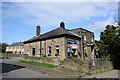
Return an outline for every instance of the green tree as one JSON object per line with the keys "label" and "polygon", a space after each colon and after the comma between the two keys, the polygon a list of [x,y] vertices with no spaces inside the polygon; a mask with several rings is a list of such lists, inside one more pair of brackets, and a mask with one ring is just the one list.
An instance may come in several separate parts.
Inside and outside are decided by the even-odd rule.
{"label": "green tree", "polygon": [[9,45],[6,43],[0,43],[0,52],[5,53],[6,51],[6,47]]}
{"label": "green tree", "polygon": [[103,58],[104,57],[110,57],[113,62],[115,65],[119,63],[118,62],[120,63],[120,59],[119,61],[120,55],[120,26],[118,25],[119,26],[107,25],[105,30],[102,32],[101,31],[100,38],[100,43],[98,44],[97,42],[98,48],[99,46],[99,51]]}

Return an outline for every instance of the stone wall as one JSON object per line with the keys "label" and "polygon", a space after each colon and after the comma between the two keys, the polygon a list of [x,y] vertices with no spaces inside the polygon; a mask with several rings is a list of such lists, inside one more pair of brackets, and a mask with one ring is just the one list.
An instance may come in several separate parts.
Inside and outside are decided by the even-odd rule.
{"label": "stone wall", "polygon": [[59,60],[61,59],[57,58],[53,58],[41,57],[29,56],[25,56],[24,55],[23,60],[30,61],[43,63],[52,64],[56,66],[60,65],[60,61]]}
{"label": "stone wall", "polygon": [[113,68],[112,63],[113,62],[107,61],[97,61],[83,60],[77,59],[71,58],[73,59],[69,58],[67,59],[65,59],[64,66],[66,68],[68,68],[79,71],[80,72],[88,72],[93,73],[105,70],[108,70]]}
{"label": "stone wall", "polygon": [[[52,58],[56,57],[61,59],[62,61],[65,57],[65,38],[63,37],[58,37],[60,38],[55,38],[47,40],[40,41],[36,42],[28,43],[25,44],[24,47],[25,54],[29,54],[27,55],[31,56],[41,57],[45,56],[51,58]],[[59,46],[59,55],[57,56],[55,56],[56,52],[56,46]],[[35,48],[35,55],[32,55],[32,49]],[[51,47],[51,53],[49,53],[49,49],[47,48]],[[49,55],[50,54],[52,55]]]}
{"label": "stone wall", "polygon": [[15,57],[22,57],[22,55],[20,54],[16,54],[4,53],[0,53],[4,58]]}

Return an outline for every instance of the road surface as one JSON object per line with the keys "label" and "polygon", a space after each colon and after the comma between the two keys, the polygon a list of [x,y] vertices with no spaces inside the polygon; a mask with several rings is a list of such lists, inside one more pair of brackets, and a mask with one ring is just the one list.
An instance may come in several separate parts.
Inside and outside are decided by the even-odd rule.
{"label": "road surface", "polygon": [[2,72],[1,73],[2,78],[32,78],[37,76],[41,76],[42,77],[47,75],[49,74],[45,74],[41,72],[33,71],[35,70],[26,69],[25,67],[21,66],[19,66],[11,64],[10,63],[19,61],[21,58],[12,58],[10,59],[6,59],[0,60],[0,65],[2,65],[0,68],[0,70],[2,67],[2,70],[1,69],[0,72],[1,70]]}

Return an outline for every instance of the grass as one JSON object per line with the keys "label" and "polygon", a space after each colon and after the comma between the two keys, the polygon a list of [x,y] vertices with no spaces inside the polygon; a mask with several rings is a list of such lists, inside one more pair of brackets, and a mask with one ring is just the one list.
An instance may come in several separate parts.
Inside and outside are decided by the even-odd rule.
{"label": "grass", "polygon": [[4,57],[0,57],[0,59],[4,59]]}
{"label": "grass", "polygon": [[64,61],[62,59],[60,62],[60,65],[64,65]]}
{"label": "grass", "polygon": [[18,62],[20,62],[30,64],[40,66],[51,68],[53,68],[58,67],[51,64],[44,63],[36,62],[28,61],[22,60]]}

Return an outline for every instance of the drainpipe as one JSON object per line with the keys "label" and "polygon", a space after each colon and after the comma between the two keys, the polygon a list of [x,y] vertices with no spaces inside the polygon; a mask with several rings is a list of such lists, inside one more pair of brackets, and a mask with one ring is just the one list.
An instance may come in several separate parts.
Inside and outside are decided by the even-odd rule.
{"label": "drainpipe", "polygon": [[82,55],[82,59],[84,59],[84,49],[83,46],[84,48],[83,41],[83,36],[81,31],[81,49]]}

